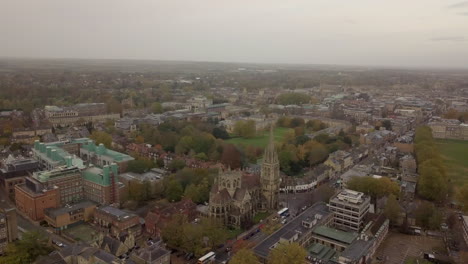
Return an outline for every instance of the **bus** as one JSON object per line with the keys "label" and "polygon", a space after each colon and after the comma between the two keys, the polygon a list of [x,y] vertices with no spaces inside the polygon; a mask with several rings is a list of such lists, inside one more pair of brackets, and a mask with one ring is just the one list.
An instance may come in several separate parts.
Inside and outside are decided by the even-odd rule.
{"label": "bus", "polygon": [[215,262],[215,256],[216,256],[214,252],[210,252],[200,258],[198,260],[197,264],[210,264]]}
{"label": "bus", "polygon": [[288,217],[289,215],[289,210],[288,208],[284,208],[278,211],[278,215],[281,217]]}

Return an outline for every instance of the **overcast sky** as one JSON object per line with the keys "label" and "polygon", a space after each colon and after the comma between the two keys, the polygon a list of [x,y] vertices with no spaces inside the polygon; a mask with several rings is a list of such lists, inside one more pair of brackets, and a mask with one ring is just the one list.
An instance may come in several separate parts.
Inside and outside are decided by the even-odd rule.
{"label": "overcast sky", "polygon": [[246,62],[370,65],[449,67],[468,67],[468,1],[452,0],[164,0],[0,0],[0,57],[102,58]]}

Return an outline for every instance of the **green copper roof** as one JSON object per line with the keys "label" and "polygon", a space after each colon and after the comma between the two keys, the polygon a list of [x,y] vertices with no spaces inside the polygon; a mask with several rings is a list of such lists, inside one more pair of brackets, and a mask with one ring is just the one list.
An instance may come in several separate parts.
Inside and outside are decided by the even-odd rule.
{"label": "green copper roof", "polygon": [[[82,175],[84,179],[92,182],[99,185],[108,186],[110,185],[109,181],[106,178],[103,172],[103,170],[97,167],[91,167],[84,170],[83,169]],[[107,177],[108,179],[108,174]]]}
{"label": "green copper roof", "polygon": [[331,259],[335,257],[337,252],[333,249],[332,248],[318,243],[314,243],[308,249],[309,254],[315,257],[325,261],[329,261]]}
{"label": "green copper roof", "polygon": [[111,157],[115,162],[128,161],[133,160],[134,158],[128,155],[108,149],[103,145],[101,144],[97,145],[96,146],[94,142],[90,141],[82,145],[82,149],[83,148],[91,152],[93,152],[99,155],[102,155]]}
{"label": "green copper roof", "polygon": [[109,186],[110,184],[110,176],[112,172],[116,177],[118,174],[118,165],[114,163],[109,166],[104,166],[102,169],[97,167],[90,167],[84,170],[83,169],[82,175],[84,179],[103,186]]}
{"label": "green copper roof", "polygon": [[343,243],[350,244],[357,238],[358,234],[353,232],[347,232],[331,228],[324,226],[318,226],[314,229],[313,233],[314,233],[323,237],[329,238]]}
{"label": "green copper roof", "polygon": [[83,161],[79,158],[71,154],[62,148],[64,144],[63,142],[43,143],[36,141],[34,145],[34,148],[38,154],[43,158],[52,161],[58,165],[66,165],[67,167],[74,166],[80,168],[84,168]]}

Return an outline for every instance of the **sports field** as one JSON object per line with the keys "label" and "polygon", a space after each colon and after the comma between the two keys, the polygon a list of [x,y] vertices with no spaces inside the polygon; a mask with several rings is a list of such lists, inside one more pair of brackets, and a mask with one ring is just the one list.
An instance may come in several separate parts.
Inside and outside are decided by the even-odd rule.
{"label": "sports field", "polygon": [[[262,135],[247,139],[239,137],[228,139],[226,142],[233,144],[240,145],[244,145],[246,146],[251,145],[264,148],[268,144],[269,132],[270,131],[265,131]],[[275,141],[278,142],[282,140],[286,132],[287,132],[293,129],[288,128],[284,128],[279,127],[275,128],[274,133]]]}
{"label": "sports field", "polygon": [[446,165],[446,169],[451,179],[454,186],[459,186],[468,183],[468,141],[454,140],[445,140],[437,139],[436,142],[439,149],[444,160],[444,164]]}

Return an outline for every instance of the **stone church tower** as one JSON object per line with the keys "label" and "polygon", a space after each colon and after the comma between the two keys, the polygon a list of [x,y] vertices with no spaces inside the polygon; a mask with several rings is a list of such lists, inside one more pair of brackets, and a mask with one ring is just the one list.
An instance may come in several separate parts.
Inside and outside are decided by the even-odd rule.
{"label": "stone church tower", "polygon": [[265,150],[260,179],[262,192],[265,200],[264,209],[267,210],[273,209],[277,209],[278,205],[278,201],[280,180],[280,169],[278,156],[275,148],[273,130],[273,124],[270,128],[270,134],[269,143]]}

